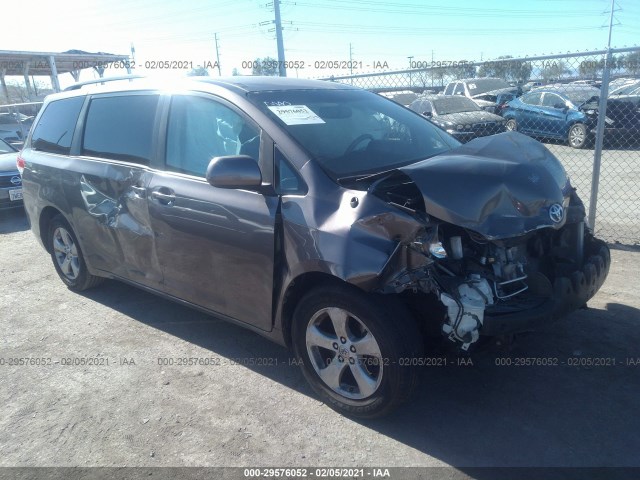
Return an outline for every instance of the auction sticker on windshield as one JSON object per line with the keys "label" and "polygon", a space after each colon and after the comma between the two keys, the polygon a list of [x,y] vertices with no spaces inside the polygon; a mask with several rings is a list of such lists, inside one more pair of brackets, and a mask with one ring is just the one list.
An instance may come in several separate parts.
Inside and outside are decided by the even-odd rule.
{"label": "auction sticker on windshield", "polygon": [[288,106],[268,106],[269,109],[282,120],[286,125],[315,124],[326,123],[305,105],[290,105]]}

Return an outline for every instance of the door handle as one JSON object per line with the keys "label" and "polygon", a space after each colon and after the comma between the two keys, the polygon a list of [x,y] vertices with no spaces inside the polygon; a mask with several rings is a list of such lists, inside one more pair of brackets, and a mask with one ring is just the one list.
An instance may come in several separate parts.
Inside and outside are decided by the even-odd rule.
{"label": "door handle", "polygon": [[161,203],[165,205],[171,205],[175,201],[175,197],[176,196],[171,193],[165,193],[156,190],[151,193],[151,197],[157,200]]}
{"label": "door handle", "polygon": [[146,198],[146,189],[147,188],[138,186],[132,185],[134,186],[131,186],[132,191],[137,195],[142,198]]}

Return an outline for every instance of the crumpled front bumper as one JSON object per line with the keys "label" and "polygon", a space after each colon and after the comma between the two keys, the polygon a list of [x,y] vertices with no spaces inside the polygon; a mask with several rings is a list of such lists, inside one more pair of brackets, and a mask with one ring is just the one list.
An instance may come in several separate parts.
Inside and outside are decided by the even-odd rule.
{"label": "crumpled front bumper", "polygon": [[577,269],[568,275],[558,277],[553,284],[552,294],[547,301],[534,308],[507,314],[495,315],[486,310],[483,325],[479,333],[488,336],[494,336],[529,331],[558,319],[585,305],[587,301],[595,295],[604,282],[608,274],[611,262],[610,252],[608,246],[600,240],[592,239],[590,247],[591,254],[585,259],[581,268]]}

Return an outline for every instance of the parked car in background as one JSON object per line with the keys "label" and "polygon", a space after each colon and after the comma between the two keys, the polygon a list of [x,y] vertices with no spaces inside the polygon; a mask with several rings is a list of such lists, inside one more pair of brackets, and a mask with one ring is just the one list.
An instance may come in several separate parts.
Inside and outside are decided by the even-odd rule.
{"label": "parked car in background", "polygon": [[15,148],[0,138],[0,209],[22,207],[23,201],[22,180],[16,164],[18,152]]}
{"label": "parked car in background", "polygon": [[640,141],[640,80],[639,82],[627,85],[620,89],[615,94],[608,96],[605,124],[605,140],[613,141],[618,144],[627,145],[637,145]]}
{"label": "parked car in background", "polygon": [[327,405],[347,415],[369,418],[386,414],[406,400],[419,382],[424,352],[423,332],[440,331],[452,349],[466,351],[483,336],[499,336],[527,330],[564,316],[585,305],[605,281],[611,260],[608,248],[584,223],[585,209],[559,160],[539,142],[513,131],[476,139],[464,145],[423,117],[379,95],[339,83],[276,77],[197,78],[171,83],[139,79],[121,86],[108,82],[95,89],[78,88],[48,97],[17,161],[23,175],[25,207],[33,233],[44,246],[61,281],[75,292],[97,286],[103,278],[117,279],[239,324],[291,348],[311,387]]}
{"label": "parked car in background", "polygon": [[497,102],[497,96],[501,93],[518,93],[518,88],[511,85],[502,79],[485,77],[486,78],[474,78],[457,80],[449,83],[445,88],[443,92],[444,95],[458,95],[467,97],[474,101],[479,107],[492,113],[495,113]]}
{"label": "parked car in background", "polygon": [[21,147],[33,122],[34,117],[15,112],[0,112],[0,139],[17,147]]}
{"label": "parked car in background", "polygon": [[507,121],[506,126],[507,130],[518,131],[533,136],[544,138],[566,140],[572,148],[584,148],[589,144],[593,137],[597,119],[597,105],[599,90],[590,86],[567,85],[562,88],[546,88],[536,89],[510,102],[504,112],[503,116]]}
{"label": "parked car in background", "polygon": [[640,80],[636,80],[636,81],[624,83],[609,91],[608,98],[614,98],[626,96],[631,95],[631,96],[640,94]]}
{"label": "parked car in background", "polygon": [[404,106],[408,106],[419,96],[415,92],[409,91],[403,91],[399,92],[384,92],[379,94],[390,99],[399,104]]}
{"label": "parked car in background", "polygon": [[636,78],[627,78],[623,77],[612,80],[609,84],[608,92],[609,96],[617,94],[621,90],[632,84],[640,84],[640,79]]}
{"label": "parked car in background", "polygon": [[502,116],[509,102],[518,97],[518,94],[514,92],[505,92],[497,94],[496,99],[496,105],[494,113],[498,115]]}
{"label": "parked car in background", "polygon": [[425,116],[433,123],[446,131],[460,141],[464,143],[474,138],[496,134],[505,131],[505,120],[501,117],[483,110],[473,101],[465,97],[449,95],[428,95],[419,98],[409,105],[412,110]]}
{"label": "parked car in background", "polygon": [[525,93],[535,88],[537,88],[542,86],[545,84],[541,81],[529,81],[523,85],[521,89],[523,93]]}
{"label": "parked car in background", "polygon": [[601,81],[597,80],[589,79],[582,79],[580,80],[573,81],[568,84],[569,85],[590,86],[598,88],[601,84]]}

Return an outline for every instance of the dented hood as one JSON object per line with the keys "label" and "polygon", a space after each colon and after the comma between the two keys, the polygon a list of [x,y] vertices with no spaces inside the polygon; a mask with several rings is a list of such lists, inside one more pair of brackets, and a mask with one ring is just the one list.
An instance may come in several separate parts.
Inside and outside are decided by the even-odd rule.
{"label": "dented hood", "polygon": [[497,135],[479,138],[446,153],[400,168],[418,187],[423,196],[427,213],[441,220],[475,231],[491,239],[500,239],[522,235],[530,231],[546,227],[561,227],[565,221],[564,215],[560,222],[554,222],[549,214],[549,207],[557,203],[566,208],[571,187],[565,171],[559,160],[539,142],[516,132],[509,132]]}

